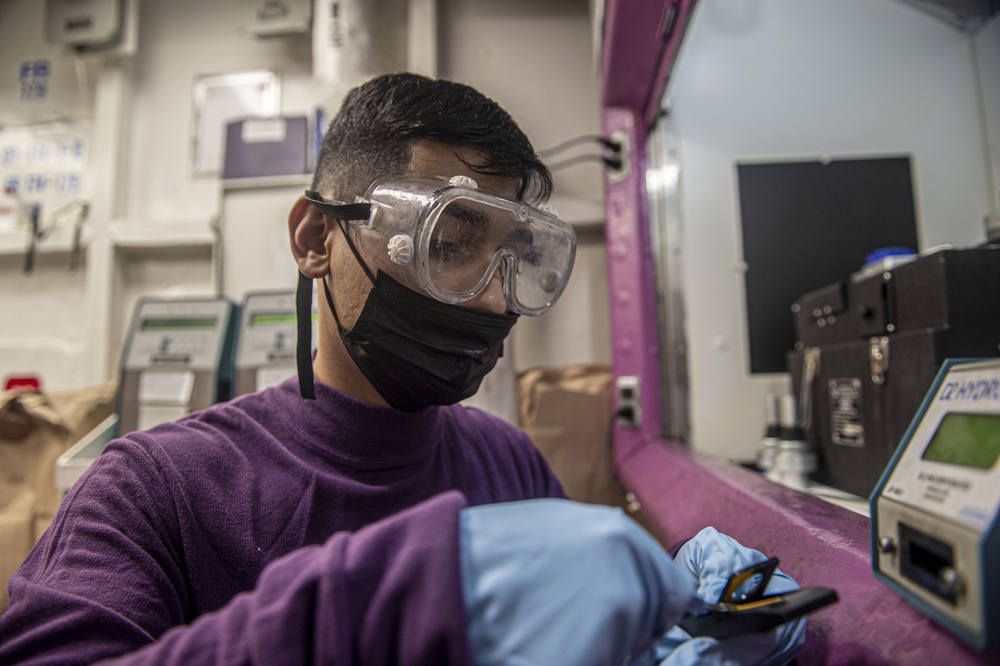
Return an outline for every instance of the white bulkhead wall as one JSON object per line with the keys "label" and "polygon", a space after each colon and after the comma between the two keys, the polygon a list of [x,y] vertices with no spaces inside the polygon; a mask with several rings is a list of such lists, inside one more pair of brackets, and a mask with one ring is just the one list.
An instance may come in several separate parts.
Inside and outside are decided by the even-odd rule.
{"label": "white bulkhead wall", "polygon": [[[766,393],[788,390],[786,374],[750,375],[736,171],[736,162],[805,160],[911,155],[921,250],[945,243],[970,244],[984,240],[983,219],[995,204],[984,125],[998,128],[998,17],[974,35],[963,33],[913,7],[894,0],[762,0],[758,1],[700,0],[667,92],[679,148],[686,336],[690,375],[691,439],[697,449],[734,459],[752,459],[764,429]],[[979,84],[993,104],[992,118],[985,124]],[[973,53],[976,44],[981,54],[978,73]]]}
{"label": "white bulkhead wall", "polygon": [[997,74],[1000,70],[1000,15],[995,15],[989,23],[981,28],[974,36],[975,58],[982,100],[984,129],[988,143],[988,167],[991,175],[992,215],[1000,225],[1000,78]]}
{"label": "white bulkhead wall", "polygon": [[[261,69],[277,71],[281,78],[281,112],[292,115],[312,115],[317,105],[333,106],[331,91],[313,81],[309,34],[261,39],[238,33],[234,3],[207,3],[196,0],[143,0],[139,5],[135,55],[120,57],[87,56],[84,70],[90,92],[82,104],[94,127],[90,142],[94,207],[85,226],[85,264],[77,273],[69,274],[66,233],[48,242],[31,275],[23,275],[22,231],[0,234],[0,309],[17,314],[0,324],[0,375],[39,373],[47,390],[73,389],[113,378],[133,303],[142,295],[173,296],[213,294],[220,281],[226,296],[239,301],[248,289],[293,288],[296,274],[285,237],[286,212],[304,185],[235,192],[224,189],[219,178],[191,175],[192,84],[197,76]],[[374,7],[374,73],[413,68],[471,84],[491,96],[511,112],[539,150],[576,135],[599,132],[598,76],[593,52],[592,21],[587,0],[517,1],[496,5],[470,0],[378,0]],[[598,231],[582,244],[573,280],[558,308],[535,321],[521,323],[516,335],[518,367],[608,362],[610,355],[603,242]],[[0,3],[0,24],[18,25],[0,55],[1,86],[22,60],[41,54],[63,69],[74,62],[43,42],[44,3],[27,0]],[[556,205],[574,221],[598,227],[603,218],[599,164],[594,161],[557,173]],[[27,122],[44,121],[19,107]],[[224,238],[221,267],[215,238]]]}

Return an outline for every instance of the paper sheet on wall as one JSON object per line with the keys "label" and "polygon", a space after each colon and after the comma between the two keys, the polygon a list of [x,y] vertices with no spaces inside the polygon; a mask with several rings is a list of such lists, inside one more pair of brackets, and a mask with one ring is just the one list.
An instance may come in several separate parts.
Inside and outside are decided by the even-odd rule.
{"label": "paper sheet on wall", "polygon": [[251,71],[200,77],[194,83],[193,172],[197,175],[214,175],[221,172],[224,158],[226,124],[231,121],[244,118],[273,116],[279,113],[280,105],[280,86],[277,74],[269,71]]}
{"label": "paper sheet on wall", "polygon": [[0,231],[11,231],[26,220],[27,214],[25,206],[40,204],[42,220],[50,223],[62,220],[52,220],[52,216],[75,201],[88,198],[85,185],[91,123],[87,120],[0,129]]}

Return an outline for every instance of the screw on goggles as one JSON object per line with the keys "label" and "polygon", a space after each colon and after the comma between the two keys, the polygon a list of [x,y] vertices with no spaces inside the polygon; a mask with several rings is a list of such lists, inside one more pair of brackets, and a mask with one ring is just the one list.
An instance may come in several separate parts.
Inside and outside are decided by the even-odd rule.
{"label": "screw on goggles", "polygon": [[[351,238],[371,268],[384,271],[407,286],[448,304],[462,304],[479,296],[497,273],[501,274],[508,308],[517,314],[536,315],[545,312],[555,303],[567,284],[575,260],[576,238],[572,227],[557,218],[550,206],[535,207],[480,190],[473,179],[458,175],[450,180],[427,178],[404,178],[375,183],[357,204],[370,204],[369,217],[351,216]],[[308,191],[306,196],[326,215],[331,203]]]}

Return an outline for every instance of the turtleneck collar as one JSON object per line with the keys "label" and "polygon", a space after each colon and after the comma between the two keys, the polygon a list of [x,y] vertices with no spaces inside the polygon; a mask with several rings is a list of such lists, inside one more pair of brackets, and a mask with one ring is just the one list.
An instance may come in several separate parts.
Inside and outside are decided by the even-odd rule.
{"label": "turtleneck collar", "polygon": [[293,377],[282,384],[274,394],[279,406],[292,427],[298,431],[300,438],[324,457],[331,455],[342,460],[346,459],[365,466],[391,466],[425,454],[437,441],[444,408],[432,406],[416,412],[406,412],[389,407],[376,406],[353,398],[318,381],[314,381],[316,400],[304,400],[300,394],[297,379]]}

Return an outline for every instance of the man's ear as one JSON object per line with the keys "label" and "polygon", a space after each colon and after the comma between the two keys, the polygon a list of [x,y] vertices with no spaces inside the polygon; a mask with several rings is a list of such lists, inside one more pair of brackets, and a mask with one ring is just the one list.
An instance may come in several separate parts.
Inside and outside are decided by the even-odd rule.
{"label": "man's ear", "polygon": [[289,213],[288,222],[289,238],[292,252],[301,273],[307,277],[315,279],[324,277],[329,271],[330,253],[326,242],[330,229],[325,216],[319,211],[304,197],[299,197]]}

